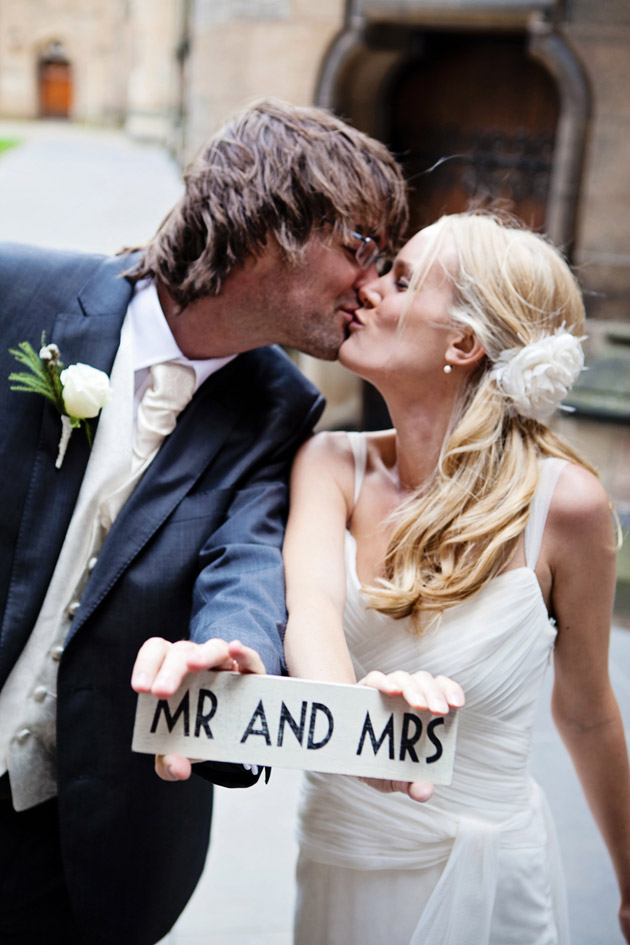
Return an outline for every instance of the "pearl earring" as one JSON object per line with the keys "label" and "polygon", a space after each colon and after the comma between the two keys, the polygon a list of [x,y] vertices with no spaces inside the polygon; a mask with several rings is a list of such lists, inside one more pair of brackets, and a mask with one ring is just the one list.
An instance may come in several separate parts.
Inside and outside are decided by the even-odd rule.
{"label": "pearl earring", "polygon": [[452,366],[448,363],[444,365],[443,370],[445,374],[450,374],[452,370]]}

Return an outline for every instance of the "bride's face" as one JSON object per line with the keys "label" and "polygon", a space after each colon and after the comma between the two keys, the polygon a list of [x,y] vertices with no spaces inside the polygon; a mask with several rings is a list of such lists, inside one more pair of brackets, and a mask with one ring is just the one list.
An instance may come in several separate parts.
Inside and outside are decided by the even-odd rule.
{"label": "bride's face", "polygon": [[[437,240],[435,227],[428,227],[415,235],[399,252],[389,272],[361,288],[359,295],[361,306],[355,313],[349,328],[349,336],[339,350],[340,363],[380,388],[386,383],[408,384],[426,377],[437,379],[441,373],[443,382],[446,351],[451,340],[452,324],[449,319],[453,299],[452,274],[456,258],[452,237],[446,236]],[[419,267],[422,274],[418,287],[412,288],[412,277]]]}

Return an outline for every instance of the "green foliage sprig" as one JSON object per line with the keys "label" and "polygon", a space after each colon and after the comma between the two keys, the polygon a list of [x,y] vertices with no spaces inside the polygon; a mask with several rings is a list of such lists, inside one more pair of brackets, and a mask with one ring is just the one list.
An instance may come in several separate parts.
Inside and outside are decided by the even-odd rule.
{"label": "green foliage sprig", "polygon": [[90,446],[92,445],[92,434],[89,419],[96,417],[111,397],[111,386],[107,374],[86,364],[78,363],[63,369],[59,348],[53,343],[45,345],[45,333],[41,333],[41,350],[37,353],[28,341],[20,342],[16,348],[10,348],[9,353],[28,370],[12,372],[9,376],[10,390],[39,394],[50,400],[60,414],[62,428],[56,465],[59,469],[63,461],[72,430],[83,426]]}
{"label": "green foliage sprig", "polygon": [[39,355],[28,341],[20,342],[17,348],[9,348],[9,353],[13,355],[15,359],[29,369],[28,372],[12,372],[9,376],[11,390],[37,393],[46,397],[50,400],[61,414],[65,413],[60,376],[63,364],[60,360],[60,354],[56,344],[45,346],[45,333],[42,333],[41,343],[42,347]]}

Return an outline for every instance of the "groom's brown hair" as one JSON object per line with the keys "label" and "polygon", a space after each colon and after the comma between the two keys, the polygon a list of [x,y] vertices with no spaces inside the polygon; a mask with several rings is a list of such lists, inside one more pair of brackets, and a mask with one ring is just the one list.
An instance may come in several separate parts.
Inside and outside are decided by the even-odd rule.
{"label": "groom's brown hair", "polygon": [[319,108],[294,106],[275,99],[265,99],[251,106],[212,137],[185,171],[185,193],[143,251],[142,258],[130,275],[133,281],[146,277],[158,278],[182,309],[198,297],[218,294],[226,276],[248,257],[262,253],[269,236],[276,240],[288,265],[302,260],[304,247],[312,232],[328,221],[383,238],[383,250],[394,253],[403,237],[408,218],[406,186],[399,166],[385,146]]}

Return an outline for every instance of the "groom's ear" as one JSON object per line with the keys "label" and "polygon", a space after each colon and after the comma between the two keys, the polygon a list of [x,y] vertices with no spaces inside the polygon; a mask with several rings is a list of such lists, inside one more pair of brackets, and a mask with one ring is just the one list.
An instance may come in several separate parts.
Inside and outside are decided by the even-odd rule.
{"label": "groom's ear", "polygon": [[475,368],[486,355],[485,349],[472,330],[465,327],[461,327],[454,332],[452,336],[446,352],[446,361],[454,367],[466,367]]}

